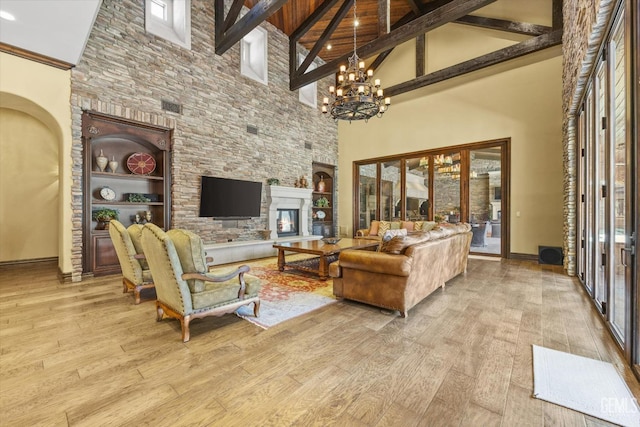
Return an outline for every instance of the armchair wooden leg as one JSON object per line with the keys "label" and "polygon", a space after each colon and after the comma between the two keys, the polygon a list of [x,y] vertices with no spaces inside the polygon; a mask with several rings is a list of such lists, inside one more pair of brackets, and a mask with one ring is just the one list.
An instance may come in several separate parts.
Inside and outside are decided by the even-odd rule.
{"label": "armchair wooden leg", "polygon": [[182,338],[183,342],[188,342],[190,338],[189,324],[191,319],[191,316],[187,316],[180,319],[182,332]]}
{"label": "armchair wooden leg", "polygon": [[127,293],[128,291],[128,289],[127,284],[125,279],[123,277],[123,282],[122,280],[123,286],[123,293]]}
{"label": "armchair wooden leg", "polygon": [[140,296],[141,289],[139,287],[135,287],[134,289],[135,305],[140,304],[141,301]]}
{"label": "armchair wooden leg", "polygon": [[261,300],[258,300],[254,302],[254,317],[259,317],[260,301]]}

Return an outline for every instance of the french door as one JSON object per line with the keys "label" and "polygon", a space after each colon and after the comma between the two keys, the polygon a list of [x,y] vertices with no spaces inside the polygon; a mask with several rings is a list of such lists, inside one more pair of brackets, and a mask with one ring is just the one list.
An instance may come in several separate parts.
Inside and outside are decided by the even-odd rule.
{"label": "french door", "polygon": [[637,135],[633,131],[632,112],[638,108],[630,100],[631,89],[629,43],[627,36],[629,29],[622,7],[613,23],[592,77],[586,90],[580,113],[577,117],[579,158],[578,163],[578,192],[577,274],[598,307],[612,333],[631,362],[633,346],[639,346],[638,325],[633,323],[634,316],[638,316],[636,256],[635,251],[638,226],[634,214],[638,206],[637,191]]}

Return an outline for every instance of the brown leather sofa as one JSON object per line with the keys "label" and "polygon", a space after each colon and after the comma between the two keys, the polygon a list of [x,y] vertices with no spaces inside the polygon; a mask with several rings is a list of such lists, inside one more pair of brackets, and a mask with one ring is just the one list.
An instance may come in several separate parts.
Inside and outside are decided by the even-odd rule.
{"label": "brown leather sofa", "polygon": [[388,309],[398,310],[403,317],[407,316],[409,310],[438,288],[445,286],[445,282],[466,271],[468,255],[472,238],[471,227],[466,222],[456,224],[442,224],[427,232],[417,232],[404,236],[397,236],[381,244],[381,251],[377,252],[357,250],[349,250],[341,252],[339,260],[331,264],[329,273],[333,280],[333,293],[338,297],[353,300]]}
{"label": "brown leather sofa", "polygon": [[386,230],[406,229],[408,233],[420,231],[428,231],[432,229],[436,226],[436,222],[430,221],[384,221],[372,220],[369,229],[360,229],[356,231],[355,236],[357,238],[361,238],[380,241]]}

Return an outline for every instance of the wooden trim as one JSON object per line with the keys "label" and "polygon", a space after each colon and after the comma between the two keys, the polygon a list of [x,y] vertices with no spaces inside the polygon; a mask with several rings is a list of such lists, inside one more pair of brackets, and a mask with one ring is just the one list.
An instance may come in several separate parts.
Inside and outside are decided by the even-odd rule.
{"label": "wooden trim", "polygon": [[45,257],[43,258],[39,258],[19,260],[3,261],[0,262],[0,266],[6,266],[26,264],[33,263],[41,263],[56,262],[58,261],[58,257]]}
{"label": "wooden trim", "polygon": [[406,0],[407,4],[408,4],[415,15],[420,15],[421,11],[421,5],[420,5],[415,1],[417,0]]}
{"label": "wooden trim", "polygon": [[63,70],[69,70],[76,65],[67,62],[34,52],[14,46],[1,42],[0,43],[0,52],[2,52],[37,62]]}
{"label": "wooden trim", "polygon": [[538,262],[538,255],[519,253],[510,253],[508,258],[511,259],[520,260],[533,261]]}
{"label": "wooden trim", "polygon": [[552,0],[552,26],[554,30],[563,29],[563,0]]}
{"label": "wooden trim", "polygon": [[60,283],[72,283],[73,281],[73,276],[71,272],[63,273],[60,269],[58,265],[57,273],[57,277]]}

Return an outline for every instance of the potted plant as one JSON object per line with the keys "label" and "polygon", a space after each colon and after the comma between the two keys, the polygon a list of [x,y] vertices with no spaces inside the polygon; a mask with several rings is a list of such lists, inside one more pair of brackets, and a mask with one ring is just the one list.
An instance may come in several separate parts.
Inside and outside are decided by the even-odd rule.
{"label": "potted plant", "polygon": [[268,178],[267,180],[267,184],[269,185],[273,185],[277,186],[280,185],[280,182],[278,178]]}
{"label": "potted plant", "polygon": [[99,223],[95,229],[108,229],[109,223],[113,219],[119,219],[119,212],[117,209],[105,208],[100,208],[92,210],[92,218]]}

